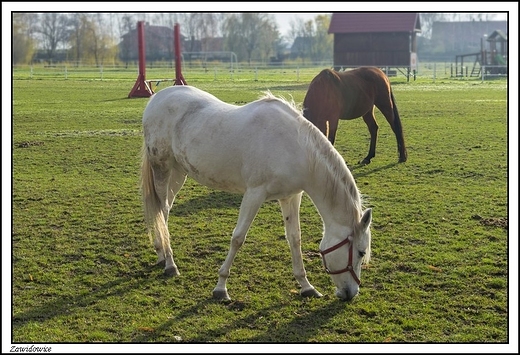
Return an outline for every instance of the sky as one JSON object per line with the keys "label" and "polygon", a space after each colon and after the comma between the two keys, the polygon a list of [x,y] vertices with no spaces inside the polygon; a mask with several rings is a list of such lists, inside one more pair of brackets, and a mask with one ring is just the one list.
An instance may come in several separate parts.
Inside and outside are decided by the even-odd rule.
{"label": "sky", "polygon": [[[417,2],[412,4],[404,2],[328,2],[324,1],[318,2],[213,2],[194,1],[190,2],[158,2],[148,1],[146,2],[131,2],[125,3],[124,12],[198,12],[202,10],[206,12],[264,12],[271,13],[275,16],[281,35],[287,35],[292,21],[299,17],[305,20],[314,19],[317,14],[329,14],[333,12],[350,11],[382,11],[449,12],[464,11],[483,12],[508,11],[518,11],[518,2],[495,2],[473,3],[471,7],[462,2],[449,2],[449,6],[441,2]],[[2,2],[2,15],[8,14],[9,10],[22,12],[28,10],[38,12],[45,11],[50,12],[122,12],[121,3],[115,2]],[[506,15],[502,14],[497,20],[506,20]]]}
{"label": "sky", "polygon": [[277,23],[279,31],[283,36],[287,35],[290,30],[290,24],[296,21],[296,19],[300,18],[306,21],[309,20],[313,20],[316,16],[322,14],[326,13],[272,13]]}
{"label": "sky", "polygon": [[[297,13],[293,12],[291,13],[272,13],[278,25],[278,29],[283,36],[287,35],[291,28],[291,23],[295,22],[296,18],[301,18],[306,21],[309,20],[313,20],[317,15],[324,14],[330,14],[333,12],[306,12],[308,13],[302,12]],[[503,13],[495,13],[493,20],[497,20],[506,21],[507,19],[507,14]]]}

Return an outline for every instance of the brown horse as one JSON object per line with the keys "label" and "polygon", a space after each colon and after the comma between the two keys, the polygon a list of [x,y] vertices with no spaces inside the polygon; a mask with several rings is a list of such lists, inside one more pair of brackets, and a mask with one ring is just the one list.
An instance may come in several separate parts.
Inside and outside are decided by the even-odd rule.
{"label": "brown horse", "polygon": [[399,162],[405,162],[407,158],[407,151],[405,145],[402,126],[389,80],[383,71],[374,67],[363,67],[355,69],[339,72],[328,69],[322,70],[311,82],[303,103],[303,115],[323,132],[334,145],[339,119],[349,120],[362,117],[367,125],[371,138],[368,155],[359,163],[368,165],[375,154],[375,149],[377,137],[378,127],[374,114],[374,105],[380,110],[387,120],[396,136],[399,156]]}

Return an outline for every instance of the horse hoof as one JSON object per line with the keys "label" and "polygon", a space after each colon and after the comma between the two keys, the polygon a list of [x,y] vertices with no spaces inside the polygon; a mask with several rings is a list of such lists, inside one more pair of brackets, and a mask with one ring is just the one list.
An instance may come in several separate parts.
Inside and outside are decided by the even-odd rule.
{"label": "horse hoof", "polygon": [[164,270],[164,276],[169,277],[177,276],[180,275],[180,274],[177,268],[175,267],[170,267]]}
{"label": "horse hoof", "polygon": [[371,161],[365,158],[365,159],[362,160],[357,163],[361,165],[366,165],[370,164]]}
{"label": "horse hoof", "polygon": [[399,163],[403,163],[407,161],[407,160],[406,156],[405,158],[401,158],[399,159]]}
{"label": "horse hoof", "polygon": [[314,288],[301,292],[301,296],[306,297],[310,297],[321,298],[323,295],[315,289]]}
{"label": "horse hoof", "polygon": [[227,290],[213,290],[213,298],[220,301],[231,301],[231,299],[229,295],[228,294]]}
{"label": "horse hoof", "polygon": [[166,264],[166,262],[164,259],[159,261],[154,265],[161,268],[164,268]]}

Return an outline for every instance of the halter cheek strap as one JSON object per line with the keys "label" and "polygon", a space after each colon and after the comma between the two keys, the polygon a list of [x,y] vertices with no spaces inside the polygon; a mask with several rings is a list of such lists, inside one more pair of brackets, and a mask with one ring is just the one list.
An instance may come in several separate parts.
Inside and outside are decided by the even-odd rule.
{"label": "halter cheek strap", "polygon": [[[361,282],[355,273],[353,267],[352,263],[353,257],[353,249],[352,236],[348,236],[345,240],[323,251],[320,251],[325,269],[327,273],[332,275],[339,274],[346,272],[350,272],[353,278],[359,286]],[[349,252],[349,259],[348,264],[345,268],[336,271],[332,271],[328,268],[326,264],[325,255],[335,250],[348,243],[350,243]]]}

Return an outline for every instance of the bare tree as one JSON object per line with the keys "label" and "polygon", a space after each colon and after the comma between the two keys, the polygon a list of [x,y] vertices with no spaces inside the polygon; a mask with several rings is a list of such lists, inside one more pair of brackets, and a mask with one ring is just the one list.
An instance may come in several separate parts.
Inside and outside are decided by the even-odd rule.
{"label": "bare tree", "polygon": [[81,13],[74,13],[69,21],[71,28],[69,35],[70,50],[72,57],[75,61],[75,65],[78,66],[80,61],[81,61],[84,53],[85,32],[86,30],[85,22],[87,21],[85,14]]}
{"label": "bare tree", "polygon": [[119,38],[121,39],[119,47],[120,58],[125,61],[125,65],[128,66],[132,47],[130,40],[123,41],[122,39],[123,35],[130,33],[132,29],[136,28],[137,21],[132,14],[122,14],[122,16],[118,16],[117,20],[117,24],[119,33]]}
{"label": "bare tree", "polygon": [[90,15],[90,21],[87,22],[87,32],[91,35],[87,37],[90,39],[89,48],[90,52],[94,58],[95,64],[99,66],[103,65],[107,59],[114,58],[116,53],[115,47],[107,19],[107,17],[100,13],[97,13]]}
{"label": "bare tree", "polygon": [[280,37],[280,32],[279,34],[278,28],[275,22],[270,19],[266,19],[262,27],[262,35],[260,39],[259,46],[258,46],[262,56],[265,61],[268,62],[272,54],[276,54],[276,50],[277,50],[276,46]]}
{"label": "bare tree", "polygon": [[304,60],[306,56],[309,56],[311,52],[311,42],[314,31],[312,25],[312,21],[306,21],[301,18],[297,18],[291,21],[290,24],[289,37],[293,39],[293,43],[292,52],[296,54],[296,56]]}
{"label": "bare tree", "polygon": [[12,58],[13,64],[25,64],[31,62],[33,56],[35,51],[35,40],[33,39],[34,27],[32,24],[36,23],[37,14],[27,13],[13,13],[12,26]]}
{"label": "bare tree", "polygon": [[47,54],[47,60],[50,65],[55,57],[58,46],[66,41],[68,37],[68,19],[66,15],[57,13],[42,13],[40,16],[38,31],[41,35],[42,40],[41,44]]}
{"label": "bare tree", "polygon": [[187,52],[193,52],[197,50],[195,41],[197,36],[197,31],[198,21],[197,17],[200,15],[196,13],[181,13],[180,16],[180,20],[182,24],[182,32],[187,39],[186,48],[185,48]]}
{"label": "bare tree", "polygon": [[333,35],[328,33],[328,29],[330,25],[331,15],[319,15],[314,18],[314,21],[316,28],[313,44],[314,49],[313,50],[314,56],[313,60],[331,60],[333,55]]}
{"label": "bare tree", "polygon": [[72,15],[69,21],[70,25],[69,38],[71,56],[76,62],[78,66],[80,61],[85,63],[92,62],[98,66],[104,65],[107,60],[116,60],[117,48],[113,34],[112,36],[113,31],[109,28],[110,24],[108,17],[101,13],[78,13]]}
{"label": "bare tree", "polygon": [[262,38],[269,29],[274,23],[273,16],[266,13],[241,13],[239,14],[233,14],[226,19],[223,31],[226,46],[230,50],[236,53],[240,59],[243,54],[250,65],[251,63],[253,53],[258,47]]}
{"label": "bare tree", "polygon": [[232,14],[227,17],[222,26],[222,30],[224,38],[224,45],[226,49],[236,54],[238,59],[241,60],[245,55],[245,51],[243,51],[243,47],[241,45],[241,37],[239,33],[240,22],[237,14]]}

